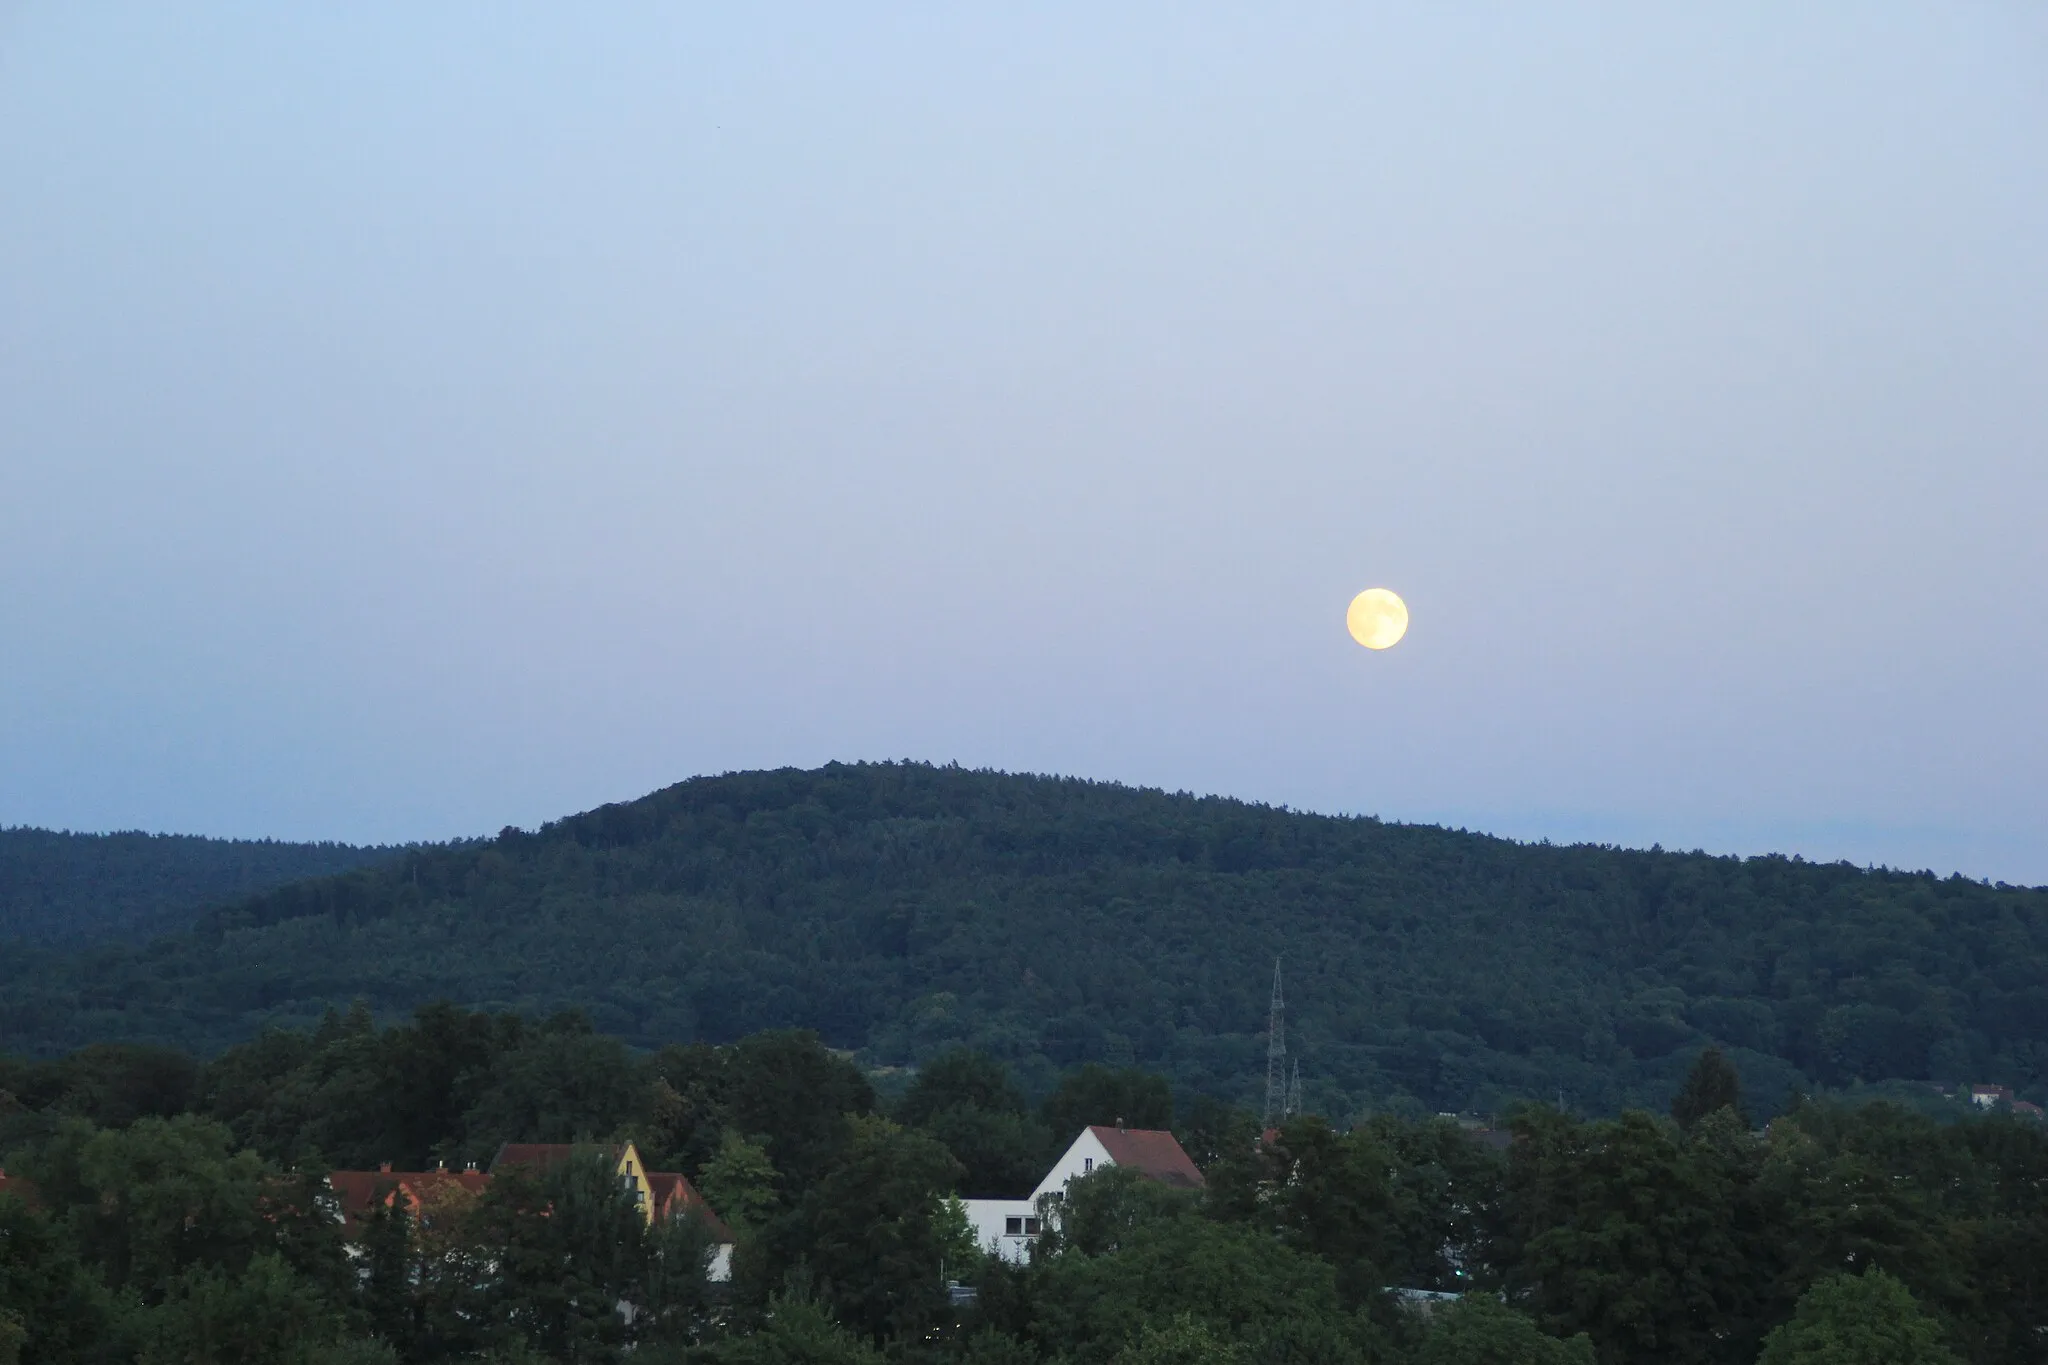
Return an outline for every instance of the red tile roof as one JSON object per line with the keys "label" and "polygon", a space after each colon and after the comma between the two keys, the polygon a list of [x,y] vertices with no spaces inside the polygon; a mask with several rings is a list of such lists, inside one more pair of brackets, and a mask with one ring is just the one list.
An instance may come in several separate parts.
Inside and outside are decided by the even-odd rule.
{"label": "red tile roof", "polygon": [[1203,1175],[1170,1132],[1159,1130],[1137,1130],[1098,1125],[1090,1128],[1117,1166],[1134,1169],[1149,1177],[1178,1188],[1199,1189],[1206,1185]]}
{"label": "red tile roof", "polygon": [[733,1240],[731,1232],[681,1172],[646,1172],[654,1199],[654,1215],[657,1220],[688,1212],[703,1219],[720,1244],[730,1244]]}
{"label": "red tile roof", "polygon": [[480,1195],[490,1184],[491,1176],[475,1171],[392,1172],[384,1171],[331,1171],[327,1178],[338,1199],[346,1233],[353,1234],[362,1220],[380,1206],[388,1206],[402,1198],[407,1208],[415,1212],[425,1205],[435,1204],[458,1191],[469,1196]]}

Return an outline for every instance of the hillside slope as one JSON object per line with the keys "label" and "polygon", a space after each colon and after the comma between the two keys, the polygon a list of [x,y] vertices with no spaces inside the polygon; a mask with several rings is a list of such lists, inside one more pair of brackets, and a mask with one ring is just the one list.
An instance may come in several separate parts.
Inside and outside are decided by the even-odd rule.
{"label": "hillside slope", "polygon": [[189,928],[200,911],[302,880],[346,871],[393,856],[394,850],[333,844],[221,839],[140,833],[80,834],[28,828],[0,829],[0,941],[20,939],[77,944],[110,937],[159,934]]}
{"label": "hillside slope", "polygon": [[972,1042],[1033,1072],[1088,1059],[1146,1064],[1190,1087],[1245,1100],[1257,1094],[1272,960],[1287,960],[1290,1030],[1311,1100],[1326,1113],[1398,1099],[1440,1110],[1556,1093],[1589,1110],[1663,1096],[1703,1040],[1726,1044],[1764,1100],[1794,1084],[1923,1077],[2005,1081],[2035,1092],[2048,1078],[2048,893],[1794,861],[1540,845],[1075,781],[905,765],[860,765],[703,778],[488,843],[409,852],[390,864],[274,891],[212,915],[199,931],[138,950],[109,949],[0,970],[0,1048],[43,1049],[123,1036],[218,1047],[272,1021],[303,1023],[358,996],[391,1013],[434,999],[531,1011],[584,1007],[599,1028],[647,1044],[800,1024],[879,1063],[912,1061],[953,1040]]}

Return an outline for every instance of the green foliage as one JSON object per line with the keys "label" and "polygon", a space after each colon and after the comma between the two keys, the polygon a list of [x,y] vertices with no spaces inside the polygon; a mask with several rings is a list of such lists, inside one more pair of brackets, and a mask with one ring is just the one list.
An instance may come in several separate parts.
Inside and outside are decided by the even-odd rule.
{"label": "green foliage", "polygon": [[13,827],[0,830],[0,944],[12,938],[76,944],[128,935],[168,932],[188,927],[202,910],[302,880],[348,871],[393,857],[397,850],[326,843],[306,844],[137,833],[82,834]]}
{"label": "green foliage", "polygon": [[1859,1275],[1834,1274],[1818,1281],[1801,1296],[1793,1318],[1773,1331],[1767,1339],[1758,1365],[1957,1365],[1957,1357],[1945,1346],[1940,1325],[1921,1308],[1904,1284],[1874,1265]]}
{"label": "green foliage", "polygon": [[1219,1340],[1207,1325],[1188,1314],[1180,1314],[1162,1327],[1147,1323],[1141,1327],[1138,1339],[1125,1347],[1113,1359],[1113,1365],[1249,1365],[1249,1354],[1240,1347]]}
{"label": "green foliage", "polygon": [[194,1265],[169,1286],[164,1299],[139,1325],[143,1343],[138,1365],[181,1365],[198,1361],[210,1365],[311,1365],[319,1349],[334,1344],[341,1332],[341,1316],[334,1304],[275,1255],[258,1255],[236,1275],[214,1265]]}
{"label": "green foliage", "polygon": [[739,1232],[762,1228],[781,1204],[778,1175],[764,1148],[727,1131],[715,1156],[707,1163],[697,1184],[708,1202]]}
{"label": "green foliage", "polygon": [[1725,1358],[1730,1324],[1751,1322],[1774,1269],[1774,1250],[1759,1234],[1751,1193],[1762,1154],[1739,1147],[1685,1141],[1674,1127],[1638,1112],[1593,1125],[1572,1125],[1553,1114],[1531,1112],[1517,1121],[1503,1208],[1510,1285],[1524,1295],[1541,1323],[1558,1335],[1589,1332],[1605,1361],[1691,1362]]}
{"label": "green foliage", "polygon": [[111,1298],[89,1272],[59,1226],[11,1192],[0,1192],[0,1365],[28,1365],[92,1359],[110,1337]]}
{"label": "green foliage", "polygon": [[953,1212],[946,1197],[958,1178],[959,1165],[936,1139],[868,1115],[844,1120],[849,1132],[845,1153],[814,1185],[795,1214],[786,1219],[775,1237],[785,1265],[805,1264],[816,1277],[821,1292],[843,1322],[877,1340],[921,1334],[947,1312],[946,1273],[949,1256],[957,1264],[961,1256]]}
{"label": "green foliage", "polygon": [[[74,955],[0,954],[0,1002],[12,1046],[44,1052],[87,1040],[159,1041],[210,1050],[243,1042],[266,1021],[303,1028],[359,997],[378,1015],[401,1015],[440,997],[539,1015],[582,1006],[598,1030],[645,1049],[800,1025],[879,1064],[913,1065],[965,1044],[1012,1064],[1035,1094],[1073,1065],[1139,1066],[1190,1092],[1242,1101],[1259,1093],[1266,986],[1276,952],[1289,966],[1290,1021],[1313,1097],[1330,1112],[1484,1110],[1562,1090],[1584,1112],[1666,1106],[1700,1047],[1719,1045],[1764,1117],[1787,1091],[1895,1078],[2004,1081],[2039,1099],[2048,1081],[2048,893],[1786,860],[1520,845],[1461,832],[1343,819],[1090,783],[904,765],[860,765],[703,778],[521,834],[399,854],[383,864],[267,892],[210,915],[199,928],[145,948],[111,944]],[[299,1095],[293,1130],[323,1112],[341,1132],[311,1137],[328,1158],[413,1160],[408,1113],[475,1106],[489,1075],[464,1064],[441,1076],[424,1053],[420,1069],[394,1068],[387,1095],[421,1080],[416,1101],[357,1125],[342,1094]],[[716,1149],[716,1136],[676,1158],[692,1172]]]}
{"label": "green foliage", "polygon": [[816,1034],[805,1030],[777,1030],[745,1037],[726,1054],[725,1127],[761,1141],[777,1171],[796,1186],[808,1185],[820,1176],[846,1144],[849,1131],[843,1116],[871,1114],[876,1104],[872,1088],[859,1068],[825,1048]]}
{"label": "green foliage", "polygon": [[[439,1007],[382,1030],[358,1010],[299,1034],[275,1033],[203,1070],[191,1097],[207,1114],[124,1114],[125,1126],[99,1126],[64,1109],[69,1086],[48,1087],[0,1141],[15,1186],[0,1196],[0,1345],[25,1365],[150,1360],[284,1360],[316,1365],[824,1360],[913,1365],[1108,1365],[1131,1360],[1227,1360],[1273,1365],[1444,1365],[1452,1361],[1750,1365],[1768,1340],[1784,1359],[1951,1358],[1977,1365],[2039,1360],[2048,1284],[2048,1128],[2005,1114],[1944,1125],[1904,1107],[1808,1101],[1758,1135],[1726,1104],[1680,1125],[1640,1111],[1588,1122],[1542,1107],[1518,1112],[1505,1156],[1453,1121],[1383,1115],[1348,1130],[1308,1115],[1255,1142],[1230,1106],[1188,1104],[1182,1119],[1208,1160],[1206,1190],[1178,1190],[1110,1165],[1072,1183],[1027,1266],[982,1259],[954,1192],[962,1167],[936,1130],[950,1113],[1017,1115],[1023,1100],[1001,1064],[957,1053],[911,1080],[884,1121],[860,1072],[812,1035],[791,1032],[633,1057],[572,1016],[541,1022]],[[501,1171],[483,1197],[441,1186],[422,1209],[374,1208],[356,1222],[347,1256],[318,1174],[289,1165],[318,1138],[370,1143],[395,1134],[427,1152],[496,1148],[482,1100],[531,1063],[543,1077],[562,1055],[623,1059],[623,1081],[562,1090],[556,1122],[576,1132],[612,1124],[674,1154],[704,1152],[696,1177],[741,1233],[733,1284],[708,1281],[709,1227],[692,1216],[651,1227],[597,1150],[537,1171]],[[466,1061],[427,1114],[399,1114],[377,1096],[435,1039]],[[1144,1096],[1152,1087],[1103,1067],[1045,1087],[1057,1096]],[[1402,1310],[1392,1287],[1468,1291],[1430,1316]],[[1841,1281],[1842,1267],[1883,1266],[1925,1304],[1874,1274]],[[63,1074],[128,1074],[100,1053]],[[504,1123],[537,1125],[536,1107],[503,1104]],[[953,1304],[949,1279],[979,1288],[977,1304]]]}
{"label": "green foliage", "polygon": [[1473,1295],[1431,1311],[1427,1336],[1415,1354],[1415,1365],[1593,1365],[1595,1358],[1591,1340],[1583,1334],[1564,1341],[1543,1335],[1529,1318],[1486,1295]]}
{"label": "green foliage", "polygon": [[800,1297],[786,1297],[771,1301],[759,1330],[722,1341],[708,1356],[715,1365],[882,1365],[884,1357],[859,1336],[838,1325],[818,1302]]}
{"label": "green foliage", "polygon": [[1064,1076],[1042,1106],[1041,1115],[1055,1143],[1061,1150],[1085,1127],[1097,1125],[1152,1129],[1171,1129],[1173,1118],[1173,1095],[1164,1078],[1133,1068],[1114,1069],[1090,1063]]}
{"label": "green foliage", "polygon": [[580,1018],[548,1029],[522,1046],[500,1053],[491,1064],[489,1076],[474,1104],[463,1115],[462,1128],[474,1137],[464,1144],[464,1156],[487,1159],[492,1136],[511,1132],[530,1136],[531,1141],[561,1143],[620,1131],[644,1101],[644,1081],[626,1050],[616,1039],[594,1035]]}
{"label": "green foliage", "polygon": [[1030,1116],[1024,1096],[1000,1061],[979,1052],[956,1048],[940,1055],[923,1066],[897,1106],[897,1116],[905,1124],[922,1129],[943,1142],[964,1168],[960,1187],[972,1196],[1018,1197],[1034,1187],[1048,1164],[1053,1146],[1050,1129]]}
{"label": "green foliage", "polygon": [[563,1363],[609,1360],[628,1339],[628,1326],[616,1308],[621,1301],[645,1301],[646,1231],[641,1212],[615,1173],[615,1160],[601,1149],[580,1149],[568,1159],[552,1164],[536,1176],[520,1169],[499,1174],[475,1211],[480,1240],[495,1251],[497,1263],[486,1296],[492,1319],[507,1324],[527,1342]]}
{"label": "green foliage", "polygon": [[238,1274],[258,1253],[275,1246],[278,1224],[266,1215],[268,1204],[264,1166],[253,1152],[235,1150],[226,1127],[188,1114],[169,1119],[144,1118],[126,1130],[95,1130],[81,1123],[67,1124],[39,1156],[36,1171],[43,1198],[64,1209],[84,1257],[98,1265],[111,1289],[130,1291],[153,1305],[179,1289],[187,1272],[201,1266],[220,1266]]}
{"label": "green foliage", "polygon": [[1236,1342],[1271,1333],[1277,1324],[1310,1320],[1329,1326],[1352,1323],[1339,1302],[1330,1265],[1276,1243],[1250,1228],[1217,1223],[1191,1214],[1134,1225],[1118,1238],[1113,1251],[1093,1255],[1076,1246],[1033,1267],[1029,1333],[1048,1354],[1063,1354],[1080,1364],[1109,1361],[1145,1327],[1187,1317],[1224,1341]]}
{"label": "green foliage", "polygon": [[1690,1129],[1695,1123],[1726,1107],[1746,1124],[1749,1116],[1743,1111],[1739,1075],[1718,1048],[1708,1047],[1701,1051],[1678,1094],[1673,1099],[1670,1112],[1679,1126]]}

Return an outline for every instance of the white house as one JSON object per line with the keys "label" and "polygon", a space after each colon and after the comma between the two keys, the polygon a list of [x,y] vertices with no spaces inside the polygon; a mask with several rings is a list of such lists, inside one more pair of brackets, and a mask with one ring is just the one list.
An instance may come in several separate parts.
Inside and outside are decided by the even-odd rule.
{"label": "white house", "polygon": [[963,1200],[980,1246],[1018,1264],[1027,1261],[1030,1249],[1072,1181],[1103,1167],[1123,1167],[1177,1188],[1200,1189],[1205,1184],[1202,1174],[1170,1132],[1093,1125],[1083,1130],[1027,1198],[1015,1199],[969,1199]]}

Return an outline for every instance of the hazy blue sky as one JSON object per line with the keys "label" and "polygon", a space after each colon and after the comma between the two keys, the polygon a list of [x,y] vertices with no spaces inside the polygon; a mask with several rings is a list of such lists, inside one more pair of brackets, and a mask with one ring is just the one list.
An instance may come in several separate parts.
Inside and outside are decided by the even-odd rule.
{"label": "hazy blue sky", "polygon": [[[1818,855],[2048,883],[2048,10],[2028,4],[1345,5],[0,4],[0,823],[386,840],[495,831],[724,769],[900,756],[1093,776],[1544,837]],[[1348,597],[1377,583],[1407,596],[1414,627],[1398,649],[1370,656],[1342,628]]]}

